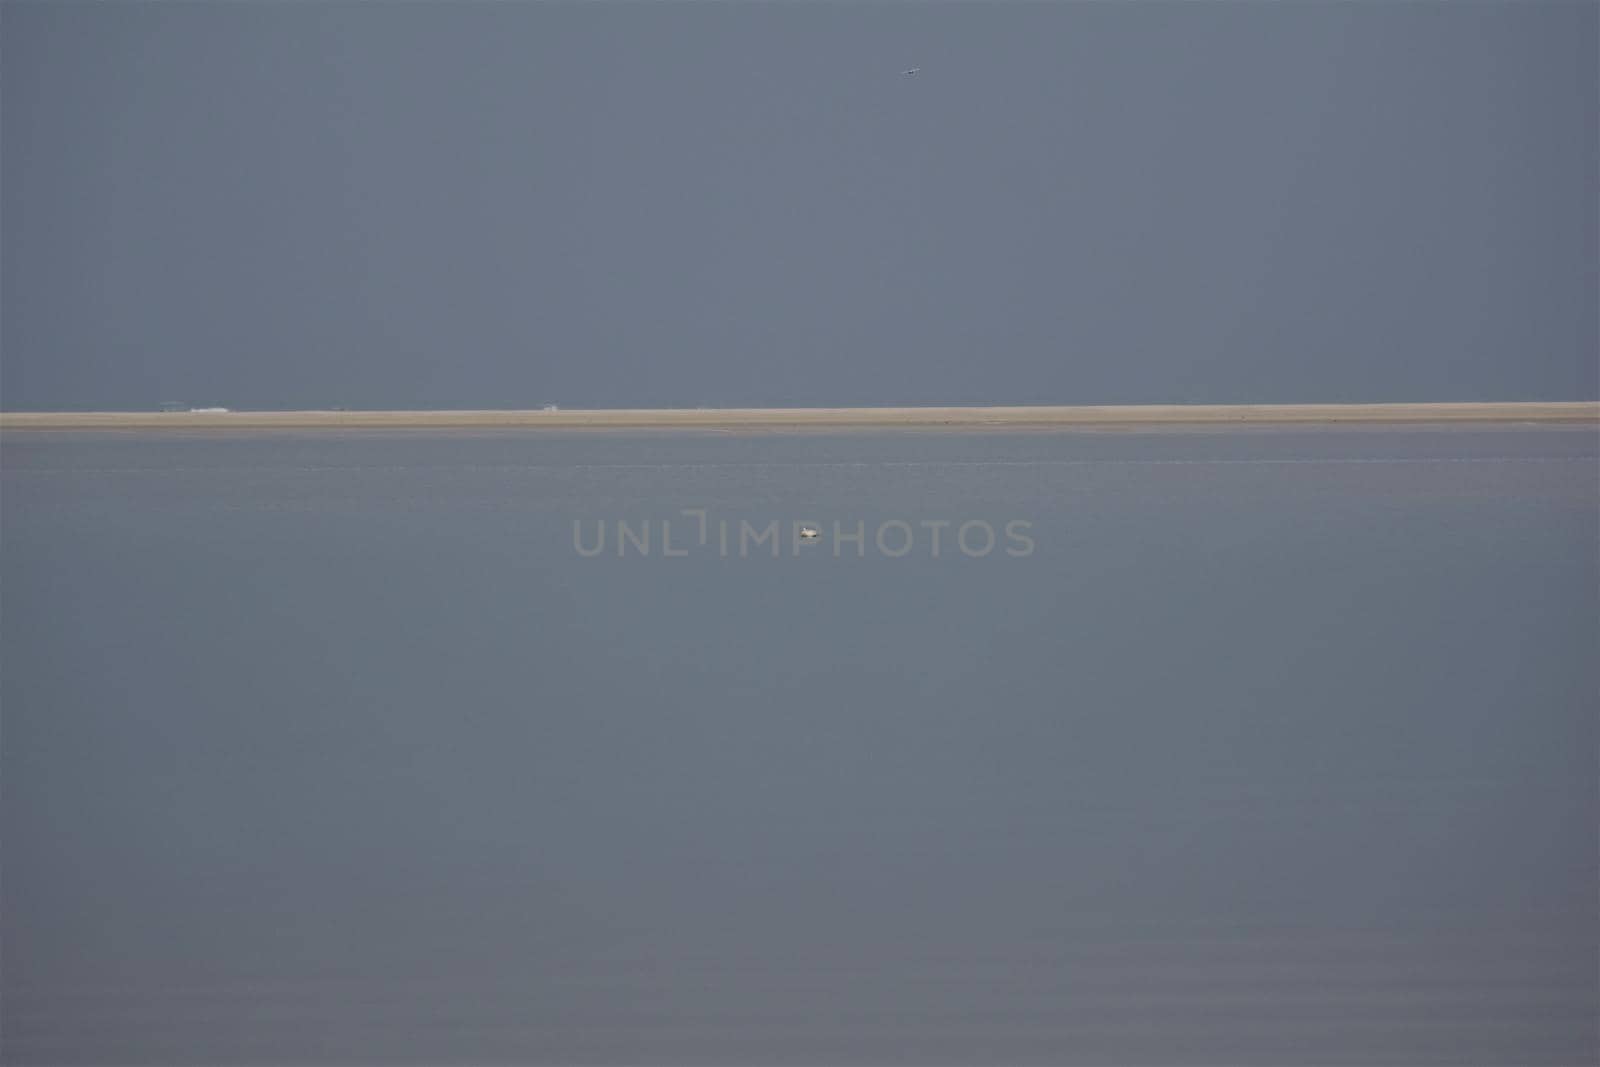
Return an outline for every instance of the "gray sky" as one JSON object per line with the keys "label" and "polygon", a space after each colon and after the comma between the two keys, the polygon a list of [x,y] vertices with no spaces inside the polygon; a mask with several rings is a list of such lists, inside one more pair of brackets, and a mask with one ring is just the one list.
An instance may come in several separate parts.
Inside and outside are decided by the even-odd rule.
{"label": "gray sky", "polygon": [[1596,399],[1599,7],[1592,3],[322,3],[8,3],[3,4],[3,407],[148,408],[165,399],[239,407],[465,407],[904,403]]}

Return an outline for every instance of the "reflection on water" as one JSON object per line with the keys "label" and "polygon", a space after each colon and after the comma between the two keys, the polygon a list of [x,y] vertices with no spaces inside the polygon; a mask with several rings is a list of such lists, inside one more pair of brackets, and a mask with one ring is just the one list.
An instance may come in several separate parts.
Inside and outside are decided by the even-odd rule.
{"label": "reflection on water", "polygon": [[[1596,976],[1597,447],[1588,429],[1396,429],[1182,433],[779,435],[459,434],[7,435],[4,456],[4,1057],[7,1063],[595,1062],[600,1063],[1574,1063],[1594,1059]],[[579,555],[572,524],[677,519],[685,508],[753,522],[808,522],[824,535],[798,554]],[[1025,556],[834,551],[833,520],[864,524],[1027,520],[1036,548]]]}

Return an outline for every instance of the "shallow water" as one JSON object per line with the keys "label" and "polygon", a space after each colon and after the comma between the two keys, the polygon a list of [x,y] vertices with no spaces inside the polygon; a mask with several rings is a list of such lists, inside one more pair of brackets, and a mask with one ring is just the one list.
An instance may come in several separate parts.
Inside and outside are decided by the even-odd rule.
{"label": "shallow water", "polygon": [[[1595,1059],[1600,583],[1600,448],[1591,428],[1362,428],[1177,432],[778,434],[461,433],[7,434],[3,442],[3,1037],[5,1063],[1578,1063]],[[776,538],[740,552],[739,531],[776,520]],[[796,549],[796,521],[824,534]]]}

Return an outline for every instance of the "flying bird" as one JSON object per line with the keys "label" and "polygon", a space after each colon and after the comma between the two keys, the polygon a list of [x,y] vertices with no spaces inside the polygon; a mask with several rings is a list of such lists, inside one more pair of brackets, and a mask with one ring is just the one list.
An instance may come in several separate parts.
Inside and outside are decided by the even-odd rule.
{"label": "flying bird", "polygon": [[916,67],[902,71],[902,75],[909,76],[918,74],[922,68]]}

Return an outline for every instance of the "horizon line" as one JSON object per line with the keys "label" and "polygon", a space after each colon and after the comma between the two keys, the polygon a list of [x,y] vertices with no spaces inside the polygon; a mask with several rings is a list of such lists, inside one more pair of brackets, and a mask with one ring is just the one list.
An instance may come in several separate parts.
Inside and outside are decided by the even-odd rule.
{"label": "horizon line", "polygon": [[1482,402],[1303,404],[1018,405],[731,408],[469,409],[369,410],[277,410],[237,411],[219,408],[166,411],[0,412],[0,430],[173,429],[540,428],[730,429],[772,427],[1046,427],[1207,424],[1513,422],[1600,422],[1600,401],[1524,402]]}

